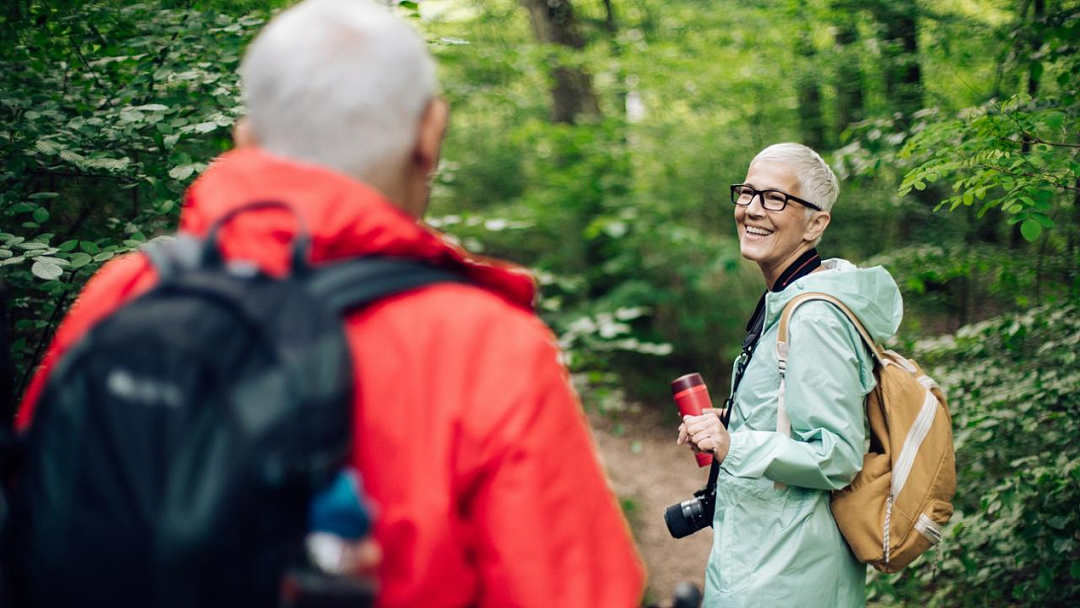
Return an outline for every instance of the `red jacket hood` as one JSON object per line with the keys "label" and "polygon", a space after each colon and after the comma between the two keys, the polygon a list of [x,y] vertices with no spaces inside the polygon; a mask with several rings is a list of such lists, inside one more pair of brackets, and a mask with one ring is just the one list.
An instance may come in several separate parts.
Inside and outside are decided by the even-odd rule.
{"label": "red jacket hood", "polygon": [[[234,150],[219,157],[187,191],[180,221],[180,230],[199,235],[204,234],[213,222],[233,209],[257,201],[280,201],[292,205],[306,225],[312,240],[310,258],[313,263],[366,255],[381,255],[416,259],[463,273],[478,285],[496,293],[517,306],[532,310],[536,293],[535,284],[528,270],[512,264],[470,254],[442,234],[420,223],[390,202],[374,188],[330,169],[283,158],[255,149]],[[296,222],[287,212],[265,208],[240,215],[221,231],[221,247],[227,256],[254,259],[270,272],[280,274],[287,271],[286,244],[291,241]]]}

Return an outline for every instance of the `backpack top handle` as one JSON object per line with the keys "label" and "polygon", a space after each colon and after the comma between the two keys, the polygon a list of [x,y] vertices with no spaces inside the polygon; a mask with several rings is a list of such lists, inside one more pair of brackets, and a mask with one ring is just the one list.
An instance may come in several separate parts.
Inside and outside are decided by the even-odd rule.
{"label": "backpack top handle", "polygon": [[249,203],[232,209],[215,221],[208,230],[201,258],[201,263],[210,266],[221,265],[223,261],[218,242],[218,236],[221,229],[238,216],[246,212],[268,209],[282,209],[289,212],[295,220],[297,227],[291,244],[292,274],[303,274],[309,270],[308,257],[312,240],[305,221],[293,206],[281,201],[273,200],[265,200]]}

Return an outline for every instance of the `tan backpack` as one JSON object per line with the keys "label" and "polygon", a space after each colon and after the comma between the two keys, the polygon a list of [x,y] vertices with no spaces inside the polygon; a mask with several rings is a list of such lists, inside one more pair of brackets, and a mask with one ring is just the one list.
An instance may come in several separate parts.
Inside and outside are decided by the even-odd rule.
{"label": "tan backpack", "polygon": [[784,407],[784,385],[788,348],[788,323],[796,308],[807,301],[822,300],[835,305],[849,318],[874,355],[877,385],[867,397],[866,409],[869,426],[869,447],[861,470],[849,486],[832,494],[831,510],[841,532],[857,558],[883,572],[897,572],[940,540],[943,528],[953,513],[952,499],[956,488],[956,474],[950,416],[944,395],[936,382],[924,374],[915,362],[877,345],[854,314],[837,298],[821,293],[808,293],[796,297],[786,305],[780,320],[777,344],[781,381],[777,417],[777,432],[790,436],[790,423]]}

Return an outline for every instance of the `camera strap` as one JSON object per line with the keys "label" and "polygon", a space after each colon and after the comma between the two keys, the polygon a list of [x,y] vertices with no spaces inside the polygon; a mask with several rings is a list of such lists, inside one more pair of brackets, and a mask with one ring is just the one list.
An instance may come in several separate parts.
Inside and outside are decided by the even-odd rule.
{"label": "camera strap", "polygon": [[[734,399],[746,369],[753,355],[764,328],[766,296],[769,290],[775,293],[780,292],[796,280],[809,274],[821,266],[821,259],[815,248],[811,248],[789,265],[781,274],[772,287],[761,295],[754,312],[746,326],[747,332],[742,345],[742,351],[737,359],[735,373],[730,394],[724,403],[724,411],[720,422],[727,428],[733,411]],[[714,493],[720,465],[714,457],[705,491],[709,493]]]}

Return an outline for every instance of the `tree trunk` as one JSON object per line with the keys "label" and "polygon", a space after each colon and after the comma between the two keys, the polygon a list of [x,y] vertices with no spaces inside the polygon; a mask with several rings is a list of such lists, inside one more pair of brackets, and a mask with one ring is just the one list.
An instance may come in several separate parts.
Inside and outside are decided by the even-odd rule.
{"label": "tree trunk", "polygon": [[882,48],[885,91],[893,107],[909,120],[912,114],[922,108],[922,93],[920,64],[918,59],[917,28],[918,7],[916,3],[909,0],[880,0],[873,4],[871,9],[881,27]]}
{"label": "tree trunk", "polygon": [[798,105],[798,121],[802,143],[816,150],[823,150],[826,144],[826,137],[824,121],[822,116],[820,86],[815,60],[816,52],[812,41],[809,27],[810,17],[806,14],[806,0],[800,0],[797,5],[796,17],[801,24],[795,44],[795,49],[797,58],[796,67],[798,71],[795,81]]}
{"label": "tree trunk", "polygon": [[802,68],[797,79],[798,115],[802,144],[819,151],[823,150],[826,145],[825,125],[822,116],[820,86],[813,66],[815,53],[809,38],[809,34],[805,32],[798,43],[798,54],[801,60]]}
{"label": "tree trunk", "polygon": [[845,13],[837,25],[835,40],[839,60],[836,73],[837,107],[836,133],[837,137],[851,124],[863,120],[863,83],[856,50],[854,46],[857,41],[857,31],[855,22],[850,13]]}
{"label": "tree trunk", "polygon": [[603,4],[605,9],[605,28],[608,32],[610,34],[614,35],[617,30],[617,24],[615,14],[611,0],[603,0]]}
{"label": "tree trunk", "polygon": [[[582,116],[597,117],[601,114],[598,103],[592,87],[591,76],[582,68],[556,64],[551,68],[552,86],[552,118],[554,122],[573,124]],[[584,49],[584,40],[579,30],[575,13],[569,0],[521,0],[523,6],[528,10],[534,33],[538,41],[576,50]]]}
{"label": "tree trunk", "polygon": [[[1039,91],[1041,73],[1034,69],[1036,62],[1030,61],[1027,86],[1027,93],[1033,98],[1037,96]],[[1013,249],[1017,249],[1023,245],[1024,241],[1020,228],[1022,223],[1013,224],[1010,244]],[[1045,19],[1045,0],[1035,0],[1031,3],[1034,7],[1033,21],[1037,23]],[[1030,52],[1033,57],[1042,45],[1042,37],[1033,33],[1030,37]],[[1021,153],[1026,156],[1030,152],[1031,144],[1025,140],[1021,145]],[[1023,22],[1025,15],[1021,14],[1021,19]],[[1023,10],[1026,12],[1026,5]]]}

